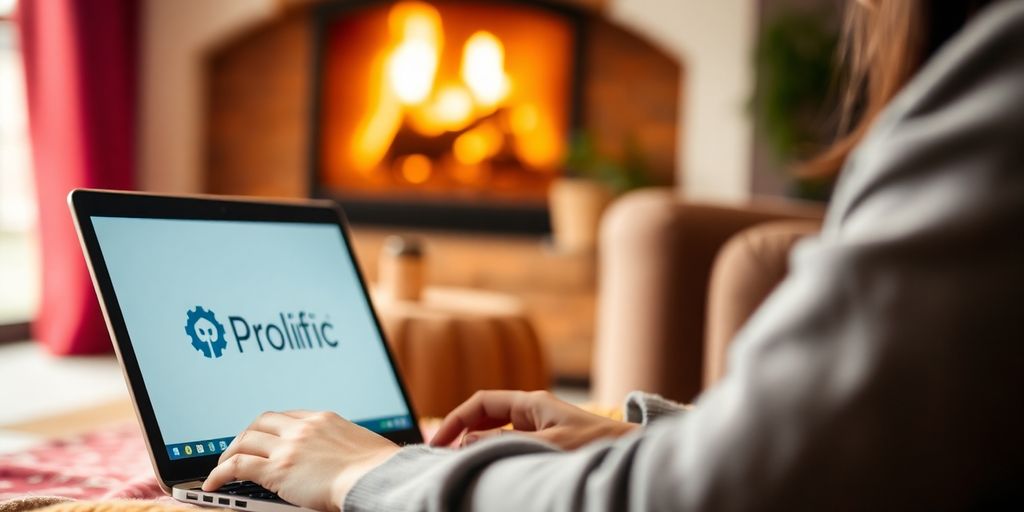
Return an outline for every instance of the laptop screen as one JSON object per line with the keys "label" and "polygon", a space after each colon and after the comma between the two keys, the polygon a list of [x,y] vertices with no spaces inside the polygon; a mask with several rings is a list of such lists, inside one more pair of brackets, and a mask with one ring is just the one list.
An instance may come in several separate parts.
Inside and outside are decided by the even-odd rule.
{"label": "laptop screen", "polygon": [[235,435],[264,411],[329,410],[379,433],[410,428],[413,422],[340,229],[336,224],[103,217],[91,219],[169,458],[178,459],[222,453]]}

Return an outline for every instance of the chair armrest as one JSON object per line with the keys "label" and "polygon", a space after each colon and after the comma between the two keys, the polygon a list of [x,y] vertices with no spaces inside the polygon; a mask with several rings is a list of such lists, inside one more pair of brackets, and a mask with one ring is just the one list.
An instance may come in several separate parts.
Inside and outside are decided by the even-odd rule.
{"label": "chair armrest", "polygon": [[708,292],[703,375],[704,388],[709,387],[725,374],[728,348],[734,337],[756,310],[788,273],[789,254],[792,248],[800,239],[818,232],[821,227],[820,221],[797,220],[771,222],[750,227],[733,236],[721,249],[714,263]]}
{"label": "chair armrest", "polygon": [[688,203],[670,189],[648,189],[627,194],[612,205],[603,220],[599,254],[599,281],[596,332],[592,377],[594,399],[599,404],[618,405],[631,389],[653,392],[678,401],[691,401],[701,391],[707,292],[712,264],[721,246],[736,233],[754,224],[783,219],[820,219],[822,212],[820,206],[773,203],[732,206]]}

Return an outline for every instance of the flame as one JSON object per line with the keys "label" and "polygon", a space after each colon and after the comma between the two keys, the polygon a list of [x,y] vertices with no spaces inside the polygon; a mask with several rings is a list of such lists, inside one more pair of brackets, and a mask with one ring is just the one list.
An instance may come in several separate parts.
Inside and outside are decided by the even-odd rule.
{"label": "flame", "polygon": [[522,104],[511,110],[509,122],[510,130],[515,137],[514,150],[516,155],[524,162],[536,168],[547,168],[557,163],[559,159],[560,149],[558,140],[559,135],[552,119],[542,110],[533,104]]}
{"label": "flame", "polygon": [[389,13],[389,22],[392,38],[398,40],[388,60],[387,71],[389,86],[401,102],[406,105],[420,104],[428,98],[432,90],[438,67],[442,44],[441,23],[440,15],[434,7],[420,2],[404,2],[396,5]]}
{"label": "flame", "polygon": [[513,134],[519,137],[529,137],[530,133],[537,129],[539,121],[539,110],[537,106],[533,104],[525,104],[516,107],[512,110],[510,118],[510,128]]}
{"label": "flame", "polygon": [[[370,103],[373,107],[371,111],[356,127],[351,142],[352,166],[358,172],[367,175],[375,171],[377,166],[384,158],[393,140],[401,127],[402,117],[402,108],[397,98],[384,81],[380,81],[371,96]],[[381,67],[379,63],[375,67]]]}
{"label": "flame", "polygon": [[[356,170],[368,174],[377,171],[403,126],[421,135],[431,137],[468,130],[455,137],[448,160],[459,166],[461,176],[481,175],[482,171],[471,171],[471,167],[480,166],[503,150],[509,132],[511,136],[508,149],[526,164],[541,169],[549,168],[558,162],[561,142],[555,121],[535,104],[515,104],[513,82],[506,70],[505,46],[495,34],[482,30],[476,31],[463,44],[457,76],[452,70],[439,76],[445,39],[441,16],[435,7],[421,1],[403,1],[395,4],[388,13],[390,42],[377,57],[373,72],[369,110],[356,127],[352,143],[352,163]],[[395,167],[406,181],[417,184],[426,182],[434,172],[434,163],[422,153],[400,158]],[[507,121],[501,126],[492,116],[499,109],[508,107],[509,111],[501,116]]]}
{"label": "flame", "polygon": [[476,165],[496,155],[500,150],[504,141],[504,137],[499,128],[492,123],[485,123],[460,135],[453,144],[453,154],[456,160],[462,165]]}
{"label": "flame", "polygon": [[429,95],[432,88],[432,83],[437,64],[437,54],[434,48],[424,40],[413,40],[402,43],[394,52],[388,66],[388,76],[391,87],[401,102],[408,105],[422,103]]}
{"label": "flame", "polygon": [[386,155],[391,144],[400,129],[405,112],[403,106],[421,103],[430,96],[436,76],[443,39],[440,14],[434,7],[422,2],[409,1],[396,4],[389,12],[388,21],[390,33],[393,44],[378,57],[373,76],[385,75],[385,79],[378,79],[371,88],[374,92],[370,99],[371,111],[357,127],[352,142],[352,164],[357,171],[366,174],[374,171]]}
{"label": "flame", "polygon": [[409,182],[413,184],[421,184],[427,182],[432,173],[432,163],[427,156],[420,154],[413,154],[402,159],[399,166],[402,176]]}
{"label": "flame", "polygon": [[504,70],[505,50],[500,40],[494,35],[486,31],[477,31],[467,41],[464,48],[461,71],[461,77],[472,92],[479,105],[485,108],[492,109],[508,97],[510,86],[510,81]]}
{"label": "flame", "polygon": [[466,89],[460,85],[448,85],[437,92],[434,102],[428,106],[427,111],[435,124],[446,131],[457,131],[463,129],[473,121],[474,105],[472,97]]}

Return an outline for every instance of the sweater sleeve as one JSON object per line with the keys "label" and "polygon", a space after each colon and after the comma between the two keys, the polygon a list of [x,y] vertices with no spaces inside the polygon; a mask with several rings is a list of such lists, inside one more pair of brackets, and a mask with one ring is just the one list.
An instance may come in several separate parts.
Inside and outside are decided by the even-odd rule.
{"label": "sweater sleeve", "polygon": [[987,508],[1021,497],[1019,486],[1024,450],[1020,389],[1024,389],[1024,314],[1024,229],[1024,8],[1024,1],[994,3],[933,58],[876,123],[846,169],[821,236],[801,242],[792,255],[790,274],[738,335],[730,353],[729,373],[685,414],[668,416],[621,439],[598,442],[568,453],[516,435],[502,436],[457,452],[409,446],[359,481],[345,501],[345,510],[590,510],[913,509]]}
{"label": "sweater sleeve", "polygon": [[657,394],[633,391],[626,397],[623,416],[625,421],[638,424],[647,425],[660,418],[684,413],[691,408],[687,406],[665,398]]}

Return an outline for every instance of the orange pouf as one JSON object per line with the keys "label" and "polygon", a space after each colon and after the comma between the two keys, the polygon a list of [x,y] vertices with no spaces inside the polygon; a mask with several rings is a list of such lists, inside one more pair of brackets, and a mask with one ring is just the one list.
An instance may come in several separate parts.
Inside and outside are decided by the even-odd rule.
{"label": "orange pouf", "polygon": [[519,300],[506,295],[467,289],[445,288],[427,288],[419,301],[394,300],[385,294],[375,294],[375,304],[417,413],[422,416],[442,417],[479,389],[510,389],[527,390],[548,389],[549,375],[535,330],[526,316]]}

